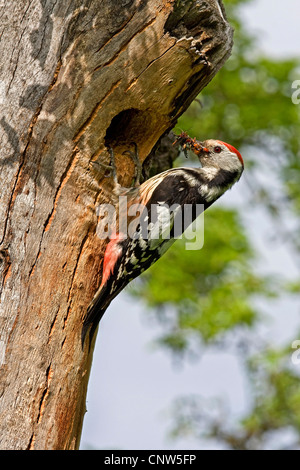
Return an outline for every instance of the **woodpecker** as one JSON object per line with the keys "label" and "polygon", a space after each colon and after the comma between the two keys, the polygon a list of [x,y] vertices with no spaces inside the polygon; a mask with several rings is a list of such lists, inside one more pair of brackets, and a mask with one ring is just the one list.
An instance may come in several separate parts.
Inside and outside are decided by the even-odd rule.
{"label": "woodpecker", "polygon": [[[129,213],[134,203],[143,208],[134,219],[134,224],[130,236],[117,228],[106,247],[103,264],[102,282],[87,311],[82,328],[82,348],[88,333],[90,344],[98,323],[113,299],[121,292],[128,283],[137,277],[159,259],[175,241],[173,230],[175,225],[177,209],[183,209],[186,205],[193,208],[201,204],[204,211],[209,207],[239,180],[244,169],[243,159],[239,151],[229,144],[218,140],[207,140],[203,142],[191,138],[184,132],[173,142],[180,144],[185,154],[188,149],[196,154],[202,167],[197,168],[173,168],[159,174],[140,184],[141,165],[136,144],[133,151],[125,151],[133,160],[136,168],[136,179],[134,188],[123,188],[118,184],[115,167],[113,150],[110,148],[111,164],[102,166],[110,169],[113,176],[116,195],[127,195],[127,207],[121,211]],[[167,215],[163,208],[174,207],[178,208]],[[197,217],[196,211],[192,211],[192,221]],[[127,214],[119,214],[120,221]],[[182,222],[181,232],[187,228]],[[157,207],[155,215],[150,208]]]}

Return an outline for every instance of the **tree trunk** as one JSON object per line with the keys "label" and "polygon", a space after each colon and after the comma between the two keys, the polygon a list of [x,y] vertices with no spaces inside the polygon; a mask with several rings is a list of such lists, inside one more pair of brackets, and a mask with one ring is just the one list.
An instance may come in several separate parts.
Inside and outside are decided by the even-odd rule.
{"label": "tree trunk", "polygon": [[0,210],[0,315],[1,325],[0,348],[0,449],[73,449],[78,448],[85,407],[85,399],[92,354],[87,347],[82,351],[80,338],[82,321],[88,306],[101,280],[102,259],[106,242],[96,236],[96,208],[104,199],[103,187],[109,188],[109,178],[103,178],[93,161],[107,158],[107,147],[114,146],[119,179],[124,186],[130,184],[134,167],[130,159],[122,154],[133,140],[138,144],[141,159],[145,160],[162,135],[174,126],[178,117],[214,75],[229,55],[232,43],[232,32],[224,16],[221,0],[12,0],[0,3],[0,48],[2,68],[0,82],[1,195]]}

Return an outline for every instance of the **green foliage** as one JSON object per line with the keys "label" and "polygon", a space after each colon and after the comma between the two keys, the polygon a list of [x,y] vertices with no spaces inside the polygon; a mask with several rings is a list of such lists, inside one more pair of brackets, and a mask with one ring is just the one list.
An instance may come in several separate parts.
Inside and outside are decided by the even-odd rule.
{"label": "green foliage", "polygon": [[280,350],[266,350],[264,353],[251,359],[249,365],[249,372],[254,390],[255,401],[252,411],[243,421],[243,426],[248,433],[252,435],[256,434],[257,436],[271,429],[274,430],[287,427],[291,425],[298,434],[298,440],[300,437],[300,404],[299,381],[300,377],[288,366],[290,359],[290,351]]}
{"label": "green foliage", "polygon": [[297,281],[290,282],[286,284],[286,288],[288,292],[295,294],[299,294],[300,292],[300,282],[299,280],[295,280]]}
{"label": "green foliage", "polygon": [[224,402],[217,400],[208,402],[204,398],[197,396],[191,396],[179,399],[175,402],[174,411],[176,425],[172,432],[173,437],[188,435],[211,439],[223,444],[227,448],[237,450],[256,450],[272,448],[276,447],[276,431],[281,433],[289,431],[292,435],[290,447],[299,449],[300,443],[300,403],[299,382],[300,378],[290,366],[290,350],[281,349],[281,350],[265,349],[245,362],[245,371],[249,379],[248,391],[251,395],[251,411],[233,427],[228,425],[230,418]]}
{"label": "green foliage", "polygon": [[[255,275],[252,268],[253,253],[235,210],[215,208],[207,211],[205,215],[205,242],[202,250],[192,251],[186,250],[186,239],[176,241],[175,245],[149,270],[144,274],[134,290],[135,295],[142,296],[149,306],[158,309],[171,308],[175,315],[167,315],[168,321],[164,321],[164,334],[159,340],[161,344],[168,347],[177,352],[183,351],[188,345],[190,336],[198,336],[205,342],[211,341],[225,332],[241,325],[251,326],[258,315],[252,305],[252,295],[271,295],[269,282]],[[164,315],[161,309],[160,316]]]}
{"label": "green foliage", "polygon": [[250,143],[256,145],[264,144],[266,136],[276,136],[285,143],[285,151],[299,150],[299,135],[298,110],[296,106],[291,106],[291,84],[289,77],[297,65],[295,61],[283,61],[275,66],[270,60],[262,59],[257,64],[247,60],[236,52],[232,59],[228,61],[212,82],[200,96],[201,109],[198,102],[194,102],[186,114],[179,120],[178,127],[186,127],[191,135],[200,135],[200,138],[217,135],[222,139],[228,139],[238,147]]}

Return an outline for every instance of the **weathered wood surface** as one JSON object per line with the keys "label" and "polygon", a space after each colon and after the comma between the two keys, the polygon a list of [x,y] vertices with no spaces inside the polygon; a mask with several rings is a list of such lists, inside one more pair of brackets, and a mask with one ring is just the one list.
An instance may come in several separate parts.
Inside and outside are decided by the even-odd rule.
{"label": "weathered wood surface", "polygon": [[0,163],[1,167],[0,234],[0,319],[1,325],[0,348],[0,449],[73,449],[78,447],[85,408],[85,399],[92,354],[81,350],[80,337],[82,318],[101,280],[101,266],[105,243],[97,238],[95,231],[97,220],[95,208],[103,199],[102,184],[108,185],[108,178],[103,179],[91,162],[107,155],[107,145],[115,148],[120,181],[125,185],[131,181],[133,166],[129,158],[121,155],[132,139],[138,144],[143,161],[165,131],[172,128],[177,118],[219,69],[230,53],[232,42],[232,32],[225,18],[221,0],[119,0],[1,0],[0,5],[0,50],[1,64],[0,87]]}

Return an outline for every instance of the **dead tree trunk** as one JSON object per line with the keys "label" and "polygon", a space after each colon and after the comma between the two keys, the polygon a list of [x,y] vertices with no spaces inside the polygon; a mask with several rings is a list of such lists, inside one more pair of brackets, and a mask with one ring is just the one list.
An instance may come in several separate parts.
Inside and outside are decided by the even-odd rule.
{"label": "dead tree trunk", "polygon": [[111,144],[115,149],[120,180],[125,185],[130,182],[133,170],[132,161],[121,153],[133,140],[138,144],[141,158],[145,159],[162,135],[175,124],[178,117],[223,64],[231,50],[232,32],[225,18],[221,0],[12,0],[8,2],[0,1],[0,43],[1,65],[0,88],[0,161],[1,165],[0,240],[0,315],[1,325],[0,348],[1,373],[0,378],[0,449],[74,449],[78,447],[85,408],[85,399],[92,353],[81,349],[80,336],[82,320],[101,279],[101,266],[105,243],[97,238],[95,230],[97,222],[95,208],[103,199],[102,187],[109,181],[95,173],[93,163]]}

